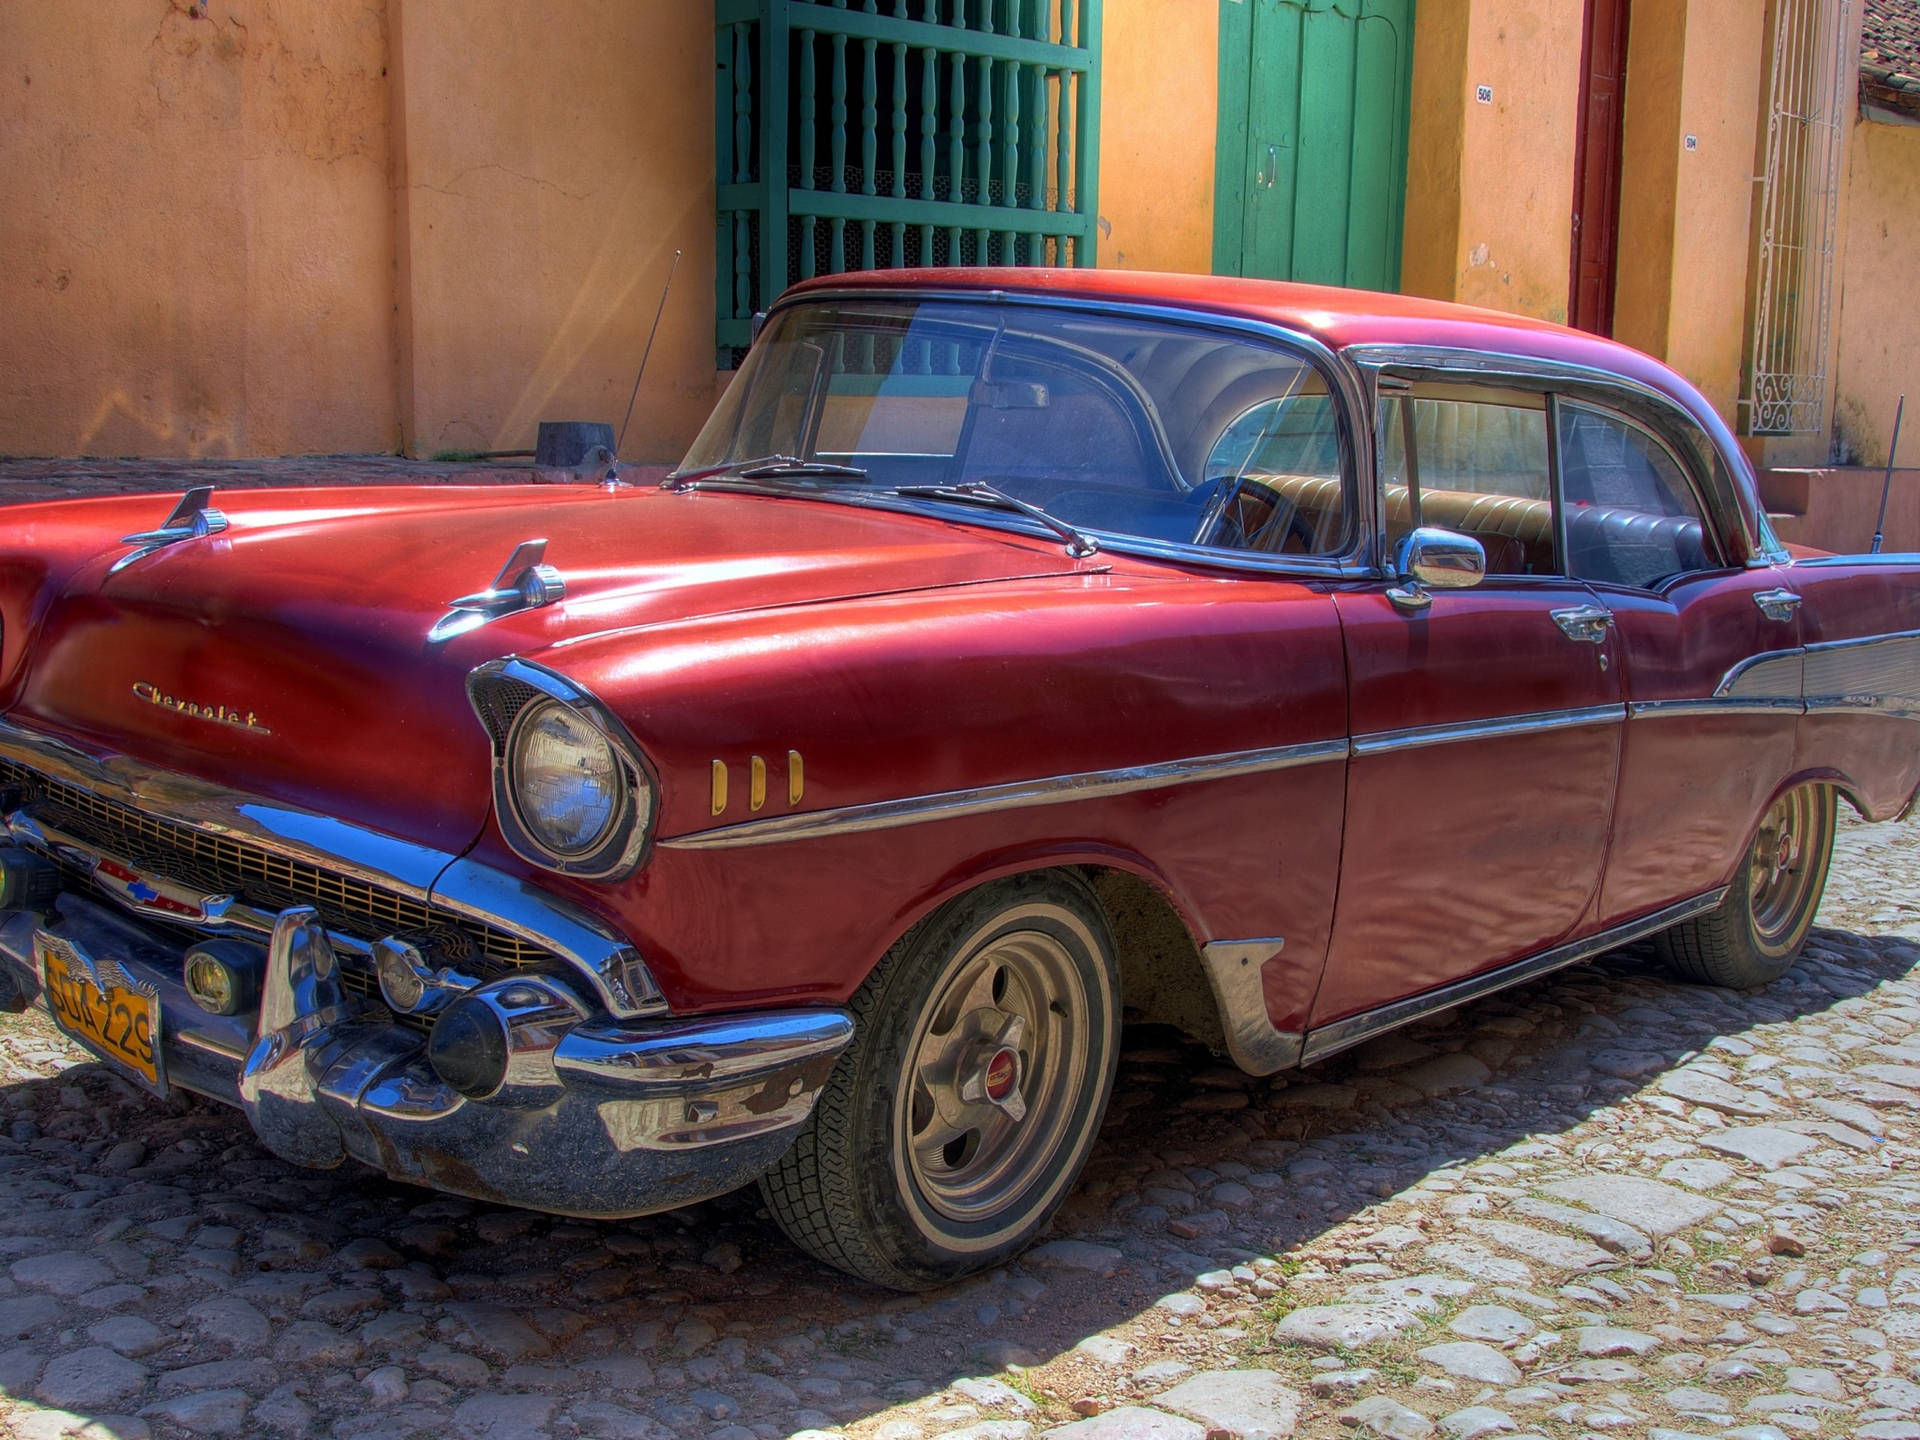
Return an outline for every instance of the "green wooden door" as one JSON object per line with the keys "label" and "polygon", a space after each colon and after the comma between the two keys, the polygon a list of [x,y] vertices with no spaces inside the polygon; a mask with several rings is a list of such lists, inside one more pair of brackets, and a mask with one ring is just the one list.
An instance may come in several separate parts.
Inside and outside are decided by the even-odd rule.
{"label": "green wooden door", "polygon": [[1414,0],[1221,0],[1214,269],[1222,273],[1393,290],[1398,286],[1404,199]]}

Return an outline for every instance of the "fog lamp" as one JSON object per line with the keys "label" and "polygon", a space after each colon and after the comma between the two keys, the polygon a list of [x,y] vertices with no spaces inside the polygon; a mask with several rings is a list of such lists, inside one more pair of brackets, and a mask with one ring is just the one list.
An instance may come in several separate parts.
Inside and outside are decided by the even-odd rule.
{"label": "fog lamp", "polygon": [[495,1094],[506,1081],[509,1052],[509,1039],[504,1017],[492,1006],[478,996],[466,996],[452,1002],[438,1017],[428,1040],[428,1058],[436,1074],[445,1083],[468,1098],[483,1099]]}
{"label": "fog lamp", "polygon": [[196,943],[185,953],[183,981],[190,996],[202,1010],[215,1015],[230,1016],[253,1012],[258,1006],[266,959],[264,947],[233,939],[214,939]]}
{"label": "fog lamp", "polygon": [[430,973],[418,948],[407,942],[384,938],[374,944],[372,952],[381,992],[389,1007],[399,1013],[410,1014],[419,1009],[424,998]]}

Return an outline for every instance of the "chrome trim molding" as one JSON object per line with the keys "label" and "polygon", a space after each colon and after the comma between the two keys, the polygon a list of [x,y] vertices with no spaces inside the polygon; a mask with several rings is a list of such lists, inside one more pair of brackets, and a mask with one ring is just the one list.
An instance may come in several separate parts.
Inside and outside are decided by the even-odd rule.
{"label": "chrome trim molding", "polygon": [[1344,738],[1063,776],[834,808],[693,832],[657,842],[662,848],[689,850],[719,849],[852,834],[1020,808],[1123,795],[1141,791],[1291,768],[1345,758],[1349,746]]}
{"label": "chrome trim molding", "polygon": [[[1730,524],[1750,551],[1748,568],[1767,568],[1790,558],[1784,548],[1768,548],[1764,541],[1768,531],[1755,487],[1742,492],[1737,478],[1741,470],[1724,455],[1711,426],[1701,423],[1676,396],[1631,376],[1570,361],[1459,346],[1405,344],[1394,342],[1363,342],[1344,347],[1340,354],[1355,366],[1373,369],[1394,368],[1447,372],[1469,371],[1483,376],[1517,378],[1537,383],[1590,386],[1617,396],[1627,395],[1658,414],[1666,427],[1680,426],[1680,433],[1659,437],[1693,461],[1687,466],[1722,529],[1722,541]],[[1687,436],[1696,433],[1708,448],[1704,454]],[[1727,484],[1710,470],[1725,469]],[[1688,439],[1684,445],[1671,445],[1674,439]],[[1585,397],[1573,396],[1574,401],[1585,403]],[[1628,418],[1646,421],[1628,412]]]}
{"label": "chrome trim molding", "polygon": [[1220,1013],[1230,1056],[1239,1068],[1252,1075],[1267,1075],[1300,1063],[1304,1036],[1278,1030],[1271,1023],[1263,986],[1264,965],[1282,951],[1285,941],[1278,937],[1245,941],[1214,941],[1200,948],[1200,957]]}
{"label": "chrome trim molding", "polygon": [[1629,719],[1670,718],[1686,716],[1764,715],[1799,714],[1804,707],[1798,696],[1773,699],[1710,698],[1704,699],[1674,699],[1631,702],[1628,707]]}
{"label": "chrome trim molding", "polygon": [[1712,693],[1718,699],[1790,701],[1797,705],[1802,698],[1804,651],[1799,646],[1786,649],[1763,652],[1745,658],[1729,668]]}
{"label": "chrome trim molding", "polygon": [[1374,732],[1353,737],[1351,749],[1356,757],[1469,740],[1498,738],[1620,722],[1625,718],[1626,708],[1622,703],[1599,706],[1525,714],[1483,720]]}
{"label": "chrome trim molding", "polygon": [[1887,566],[1920,567],[1920,552],[1879,552],[1875,553],[1845,554],[1790,559],[1790,568],[1828,568],[1862,566]]}
{"label": "chrome trim molding", "polygon": [[[667,1008],[643,962],[626,939],[585,911],[522,880],[473,861],[338,820],[112,754],[96,754],[0,718],[0,755],[115,803],[215,835],[239,839],[286,858],[332,870],[427,905],[449,909],[546,948],[587,975],[609,1012],[624,1017],[661,1013]],[[250,913],[236,905],[221,918],[239,922]]]}
{"label": "chrome trim molding", "polygon": [[1302,1064],[1315,1062],[1421,1016],[1441,1011],[1569,966],[1653,934],[1672,925],[1718,907],[1727,893],[1724,886],[1596,934],[1543,951],[1492,971],[1469,977],[1308,1031],[1302,1057]]}
{"label": "chrome trim molding", "polygon": [[1920,719],[1920,629],[1834,641],[1824,641],[1748,657],[1729,669],[1715,690],[1715,697],[1753,701],[1767,699],[1811,713],[1864,713],[1902,719]]}
{"label": "chrome trim molding", "polygon": [[1904,631],[1846,641],[1818,642],[1806,646],[1803,689],[1809,713],[1839,711],[1862,712],[1904,719],[1920,719],[1920,631]]}

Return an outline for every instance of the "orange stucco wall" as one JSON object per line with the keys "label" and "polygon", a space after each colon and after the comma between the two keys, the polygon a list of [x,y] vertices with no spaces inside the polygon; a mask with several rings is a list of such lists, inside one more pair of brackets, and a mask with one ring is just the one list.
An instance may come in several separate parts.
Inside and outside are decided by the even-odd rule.
{"label": "orange stucco wall", "polygon": [[[1413,293],[1563,321],[1567,313],[1573,163],[1583,0],[1422,0],[1416,9],[1406,218],[1401,287]],[[1492,87],[1491,101],[1477,99],[1479,86]]]}
{"label": "orange stucco wall", "polygon": [[674,248],[684,251],[622,455],[635,460],[677,460],[714,401],[713,24],[709,4],[608,4],[571,0],[540,6],[471,6],[455,0],[390,0],[395,15],[398,229],[403,259],[400,305],[410,320],[401,390],[401,420],[412,450],[530,448],[540,418],[621,422]]}
{"label": "orange stucco wall", "polygon": [[393,370],[386,7],[380,0],[257,0],[205,10],[184,0],[90,0],[83,10],[27,4],[0,5],[0,173],[6,180],[0,239],[0,453],[191,456],[392,449],[398,438]]}
{"label": "orange stucco wall", "polygon": [[1662,0],[1633,8],[1624,110],[1619,262],[1614,335],[1665,360],[1691,379],[1730,423],[1735,420],[1741,381],[1757,125],[1764,96],[1764,8],[1747,0]]}
{"label": "orange stucco wall", "polygon": [[1840,288],[1835,423],[1846,446],[1863,465],[1886,465],[1896,403],[1901,393],[1907,396],[1899,455],[1909,466],[1920,453],[1920,321],[1915,318],[1914,293],[1920,282],[1920,148],[1920,125],[1865,121],[1855,127],[1852,142],[1846,240],[1838,283]]}
{"label": "orange stucco wall", "polygon": [[1108,267],[1206,273],[1212,269],[1214,176],[1218,78],[1219,0],[1107,0],[1103,12],[1098,264]]}

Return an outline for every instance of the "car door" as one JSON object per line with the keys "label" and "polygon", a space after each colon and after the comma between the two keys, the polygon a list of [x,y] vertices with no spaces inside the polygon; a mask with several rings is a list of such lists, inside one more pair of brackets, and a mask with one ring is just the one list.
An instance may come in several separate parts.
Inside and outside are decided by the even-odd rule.
{"label": "car door", "polygon": [[[1777,569],[1736,564],[1706,502],[1712,481],[1699,463],[1713,448],[1683,417],[1657,415],[1624,396],[1591,390],[1556,395],[1555,411],[1570,572],[1591,587],[1618,634],[1628,709],[1619,795],[1599,920],[1614,925],[1701,895],[1726,882],[1762,811],[1790,772],[1799,713],[1800,606]],[[1773,656],[1764,670],[1753,670],[1750,661]]]}
{"label": "car door", "polygon": [[1323,1052],[1371,1028],[1370,1011],[1548,948],[1580,927],[1596,895],[1613,800],[1623,711],[1614,636],[1590,590],[1564,571],[1549,457],[1548,398],[1537,392],[1425,380],[1380,405],[1383,512],[1389,546],[1412,525],[1441,526],[1481,541],[1489,572],[1474,588],[1431,592],[1419,609],[1396,602],[1397,583],[1381,579],[1336,593],[1351,681],[1348,819],[1329,960],[1313,1009],[1314,1041]]}

